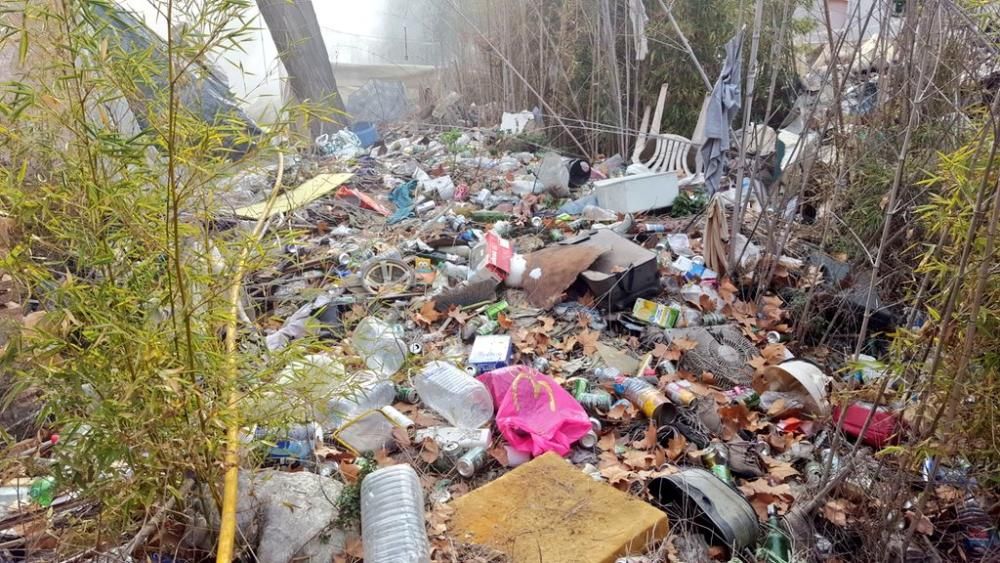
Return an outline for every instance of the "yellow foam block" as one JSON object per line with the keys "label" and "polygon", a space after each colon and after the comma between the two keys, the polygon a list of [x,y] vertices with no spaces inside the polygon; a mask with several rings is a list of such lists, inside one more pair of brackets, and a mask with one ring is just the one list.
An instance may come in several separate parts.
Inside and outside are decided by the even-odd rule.
{"label": "yellow foam block", "polygon": [[278,195],[271,209],[267,211],[267,205],[266,201],[244,207],[234,211],[234,215],[249,219],[258,219],[265,216],[269,217],[278,213],[296,209],[317,199],[348,181],[353,175],[349,173],[342,173],[338,174],[321,174],[305,182],[298,187]]}
{"label": "yellow foam block", "polygon": [[449,526],[451,535],[459,542],[486,545],[507,553],[515,563],[613,563],[617,557],[630,553],[641,553],[649,542],[663,538],[669,528],[666,514],[650,505],[604,483],[596,481],[554,453],[548,453],[510,471],[505,475],[455,500],[452,504],[455,510]]}

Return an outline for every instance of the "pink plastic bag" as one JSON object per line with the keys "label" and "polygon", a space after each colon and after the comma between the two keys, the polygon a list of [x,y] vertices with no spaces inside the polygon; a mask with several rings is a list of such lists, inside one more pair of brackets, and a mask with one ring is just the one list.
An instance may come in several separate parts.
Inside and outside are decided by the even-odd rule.
{"label": "pink plastic bag", "polygon": [[513,448],[537,456],[549,451],[565,456],[570,450],[571,445],[592,429],[588,416],[580,404],[567,392],[551,378],[528,366],[512,366],[482,374],[478,378],[490,391],[497,409],[496,422],[499,431]]}

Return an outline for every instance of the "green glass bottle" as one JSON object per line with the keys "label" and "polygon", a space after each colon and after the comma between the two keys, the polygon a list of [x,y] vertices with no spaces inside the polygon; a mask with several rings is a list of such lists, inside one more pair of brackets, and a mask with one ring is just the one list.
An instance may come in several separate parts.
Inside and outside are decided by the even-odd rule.
{"label": "green glass bottle", "polygon": [[764,553],[757,555],[769,563],[790,563],[791,557],[791,549],[789,539],[781,529],[776,506],[772,504],[767,508],[768,516],[768,531],[763,548]]}
{"label": "green glass bottle", "polygon": [[710,447],[702,456],[702,461],[707,468],[717,477],[724,482],[731,485],[735,483],[725,456],[717,447]]}

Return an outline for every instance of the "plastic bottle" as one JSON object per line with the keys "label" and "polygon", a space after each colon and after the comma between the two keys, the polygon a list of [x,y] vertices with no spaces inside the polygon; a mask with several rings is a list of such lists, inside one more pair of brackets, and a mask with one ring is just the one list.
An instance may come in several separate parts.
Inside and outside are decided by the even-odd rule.
{"label": "plastic bottle", "polygon": [[980,505],[972,494],[968,494],[961,505],[956,510],[956,519],[962,528],[961,541],[962,550],[970,560],[981,560],[1000,545],[1000,538],[990,516]]}
{"label": "plastic bottle", "polygon": [[0,518],[4,517],[17,511],[26,506],[30,503],[29,488],[27,485],[14,485],[0,487]]}
{"label": "plastic bottle", "polygon": [[431,361],[413,380],[413,384],[425,405],[441,415],[454,426],[465,428],[478,428],[489,422],[493,418],[494,409],[491,396],[487,388],[480,382],[452,364],[439,361]]}
{"label": "plastic bottle", "polygon": [[401,329],[393,327],[380,319],[373,317],[368,317],[361,321],[356,328],[352,337],[352,343],[355,349],[363,358],[367,367],[384,378],[391,376],[400,370],[405,360],[407,347],[402,338]]}
{"label": "plastic bottle", "polygon": [[44,507],[48,507],[53,503],[55,496],[55,478],[51,476],[47,476],[36,479],[32,484],[29,491],[29,495],[32,500],[40,506]]}
{"label": "plastic bottle", "polygon": [[350,387],[344,390],[344,394],[327,401],[327,417],[324,423],[325,430],[333,430],[343,425],[346,421],[363,412],[380,408],[391,405],[396,397],[395,385],[389,380],[380,378],[375,372],[361,372],[355,376],[356,382]]}
{"label": "plastic bottle", "polygon": [[395,465],[374,471],[363,480],[361,487],[361,506],[362,536],[364,540],[364,560],[368,563],[429,563],[429,545],[425,528],[423,491],[417,474],[410,465]]}

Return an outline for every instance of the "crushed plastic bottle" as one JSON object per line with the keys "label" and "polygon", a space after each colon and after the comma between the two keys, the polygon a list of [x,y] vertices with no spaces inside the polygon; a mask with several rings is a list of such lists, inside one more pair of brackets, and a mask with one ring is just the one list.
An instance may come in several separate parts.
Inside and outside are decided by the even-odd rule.
{"label": "crushed plastic bottle", "polygon": [[355,329],[351,341],[355,349],[364,360],[367,367],[383,378],[390,377],[401,369],[405,361],[407,346],[403,340],[401,327],[393,326],[375,317],[368,317],[361,321]]}
{"label": "crushed plastic bottle", "polygon": [[494,408],[491,396],[487,388],[476,379],[452,364],[440,361],[433,361],[428,363],[413,380],[413,384],[425,405],[441,415],[453,426],[464,428],[480,428],[493,418]]}
{"label": "crushed plastic bottle", "polygon": [[429,563],[429,545],[425,528],[423,489],[416,473],[410,465],[393,465],[373,472],[364,479],[361,486],[361,506],[362,536],[364,540],[364,561],[371,563]]}

